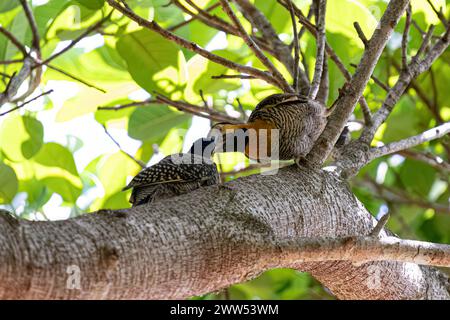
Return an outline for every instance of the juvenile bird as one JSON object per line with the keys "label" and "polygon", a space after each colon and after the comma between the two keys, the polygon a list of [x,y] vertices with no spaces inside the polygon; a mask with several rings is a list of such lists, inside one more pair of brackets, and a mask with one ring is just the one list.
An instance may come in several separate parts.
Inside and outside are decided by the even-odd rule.
{"label": "juvenile bird", "polygon": [[214,138],[203,138],[194,142],[189,152],[174,154],[166,157],[156,164],[150,167],[144,169],[132,179],[132,181],[122,190],[127,190],[133,188],[131,196],[129,201],[135,206],[153,202],[160,199],[164,199],[168,198],[192,191],[201,187],[218,184],[220,180],[216,165],[211,159],[212,154],[215,147]]}
{"label": "juvenile bird", "polygon": [[[218,129],[224,140],[222,152],[232,151],[237,152],[244,152],[249,159],[260,160],[272,159],[277,160],[301,159],[309,152],[326,125],[329,111],[323,104],[299,94],[274,94],[262,100],[253,111],[245,124],[218,123],[213,129]],[[244,143],[236,143],[236,135],[245,135]],[[252,145],[252,131],[257,138]],[[274,150],[278,150],[278,154],[272,154]],[[277,133],[278,137],[272,134]]]}

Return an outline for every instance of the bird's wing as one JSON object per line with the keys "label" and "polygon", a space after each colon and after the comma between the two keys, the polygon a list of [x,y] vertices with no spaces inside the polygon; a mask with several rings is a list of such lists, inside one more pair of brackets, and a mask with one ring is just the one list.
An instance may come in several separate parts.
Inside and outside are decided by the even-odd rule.
{"label": "bird's wing", "polygon": [[[211,165],[200,163],[183,163],[173,162],[173,155],[164,158],[158,163],[150,167],[146,168],[133,178],[132,181],[122,190],[125,190],[136,187],[140,187],[178,182],[192,182],[202,180],[210,175],[211,168],[206,167]],[[184,154],[179,154],[179,156],[184,156]]]}

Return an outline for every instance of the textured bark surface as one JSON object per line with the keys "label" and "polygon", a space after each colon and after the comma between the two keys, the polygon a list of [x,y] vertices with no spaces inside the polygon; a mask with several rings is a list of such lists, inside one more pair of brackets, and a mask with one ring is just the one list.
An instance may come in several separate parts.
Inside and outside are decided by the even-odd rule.
{"label": "textured bark surface", "polygon": [[[165,201],[120,211],[107,211],[58,222],[38,222],[18,221],[4,213],[0,216],[0,298],[46,298],[125,298],[129,299],[184,298],[219,290],[232,284],[251,279],[269,268],[290,267],[309,272],[341,299],[450,299],[444,277],[435,269],[410,263],[376,262],[355,266],[348,262],[330,262],[298,263],[294,256],[279,246],[286,241],[303,238],[368,235],[376,222],[343,182],[330,173],[287,167],[275,175],[246,177],[220,186],[213,186]],[[67,284],[71,276],[67,272],[73,266],[79,267],[81,289],[68,289]]]}

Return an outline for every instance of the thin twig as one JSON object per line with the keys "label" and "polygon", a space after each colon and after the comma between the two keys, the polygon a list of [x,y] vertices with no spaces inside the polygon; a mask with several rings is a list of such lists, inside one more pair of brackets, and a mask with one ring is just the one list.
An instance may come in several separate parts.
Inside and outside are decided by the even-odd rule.
{"label": "thin twig", "polygon": [[212,79],[231,79],[235,78],[242,79],[255,79],[255,77],[250,75],[227,75],[223,74],[221,75],[215,76],[211,76]]}
{"label": "thin twig", "polygon": [[408,39],[411,22],[412,15],[411,4],[409,4],[406,10],[406,18],[405,25],[402,37],[401,50],[402,48],[402,65],[403,69],[407,69],[408,66],[407,55]]}
{"label": "thin twig", "polygon": [[413,59],[419,59],[422,53],[424,53],[430,41],[435,28],[435,26],[431,24],[425,36],[419,49]]}
{"label": "thin twig", "polygon": [[[388,92],[390,89],[390,87],[374,75],[372,73],[371,78],[375,83],[376,84],[385,91]],[[350,67],[351,66],[355,68],[358,66],[356,64],[350,63]]]}
{"label": "thin twig", "polygon": [[24,57],[28,55],[27,51],[24,45],[10,32],[6,29],[0,25],[0,33],[2,33],[6,38],[10,40],[13,45],[17,47],[18,50],[22,53]]}
{"label": "thin twig", "polygon": [[63,70],[55,66],[48,64],[46,66],[51,69],[56,71],[68,77],[85,85],[92,88],[104,93],[108,92],[106,90],[101,88],[82,79]]}
{"label": "thin twig", "polygon": [[75,39],[71,41],[71,43],[65,47],[60,51],[54,54],[48,58],[43,61],[36,64],[35,67],[46,65],[50,62],[57,58],[72,48],[78,43],[85,38],[93,31],[94,31],[103,25],[111,16],[114,10],[110,10],[112,11],[106,16],[93,25],[88,28],[88,29]]}
{"label": "thin twig", "polygon": [[358,22],[355,21],[353,24],[354,27],[358,35],[358,36],[361,40],[362,41],[365,48],[367,47],[368,41],[361,28],[361,27]]}
{"label": "thin twig", "polygon": [[6,65],[13,64],[22,63],[25,61],[22,59],[16,59],[14,60],[8,60],[0,61],[0,65]]}
{"label": "thin twig", "polygon": [[176,101],[172,100],[165,96],[157,92],[155,95],[157,102],[166,104],[174,107],[181,111],[182,111],[202,117],[215,121],[220,122],[236,123],[240,123],[239,119],[234,118],[222,113],[209,108],[200,107],[189,103],[184,101]]}
{"label": "thin twig", "polygon": [[186,40],[163,28],[154,21],[149,21],[141,17],[132,11],[122,6],[113,0],[106,0],[110,6],[117,9],[123,14],[141,26],[154,31],[169,40],[187,49],[200,55],[209,60],[245,74],[249,74],[254,76],[278,87],[280,86],[278,82],[274,80],[270,74],[264,71],[251,67],[238,64],[227,59],[214,54],[198,46],[196,43]]}
{"label": "thin twig", "polygon": [[317,13],[316,17],[318,22],[317,25],[317,34],[318,32],[317,41],[316,61],[313,79],[310,90],[308,95],[311,99],[315,99],[317,95],[319,89],[322,76],[323,68],[323,61],[325,57],[325,44],[326,40],[325,29],[326,2],[327,0],[315,0],[318,1],[317,9]]}
{"label": "thin twig", "polygon": [[230,18],[238,30],[241,37],[247,45],[253,52],[260,61],[266,66],[276,82],[279,83],[279,87],[283,89],[286,92],[293,92],[292,88],[287,82],[282,75],[268,58],[261,50],[258,46],[253,40],[247,33],[239,20],[233,11],[228,2],[228,0],[220,0],[222,7],[225,12]]}
{"label": "thin twig", "polygon": [[439,9],[441,10],[437,10],[436,8],[431,1],[432,0],[427,0],[427,1],[440,20],[443,24],[443,25],[447,25],[447,20],[444,15],[442,11],[442,8]]}
{"label": "thin twig", "polygon": [[416,160],[426,163],[439,171],[440,171],[448,175],[450,174],[450,164],[444,160],[432,154],[428,154],[419,152],[412,150],[403,150],[396,153],[404,157],[410,158]]}
{"label": "thin twig", "polygon": [[372,160],[380,157],[386,155],[394,153],[411,148],[420,144],[433,140],[437,139],[444,136],[450,132],[450,121],[443,124],[432,129],[426,131],[418,135],[414,136],[398,141],[390,143],[384,146],[370,149],[369,155],[370,154],[369,158]]}
{"label": "thin twig", "polygon": [[49,90],[45,92],[23,103],[5,112],[0,114],[0,117],[12,112],[19,109],[36,100],[43,96],[47,95],[53,92],[53,90]]}
{"label": "thin twig", "polygon": [[[178,29],[183,27],[194,21],[198,19],[198,17],[196,14],[195,16],[191,16],[191,18],[178,24],[168,28],[168,30],[172,32],[178,30]],[[220,6],[220,3],[218,2],[209,7],[204,11],[209,12]]]}
{"label": "thin twig", "polygon": [[140,101],[135,101],[125,104],[121,105],[109,106],[100,106],[96,109],[99,110],[111,110],[116,111],[132,107],[150,105],[148,104],[157,103],[157,100],[151,99],[146,99],[148,100]]}
{"label": "thin twig", "polygon": [[382,216],[378,221],[378,222],[372,231],[369,236],[374,237],[378,237],[388,221],[390,217],[390,215],[388,211],[387,213]]}
{"label": "thin twig", "polygon": [[102,125],[104,130],[106,134],[119,149],[121,152],[127,156],[132,160],[138,164],[141,168],[145,168],[146,166],[146,164],[142,161],[138,159],[137,159],[127,152],[123,150],[119,143],[116,141],[108,131],[105,125]]}
{"label": "thin twig", "polygon": [[289,5],[289,13],[290,13],[293,32],[294,55],[294,68],[293,83],[293,87],[295,92],[299,92],[298,80],[299,56],[299,40],[297,30],[297,23],[292,3],[292,0],[287,0]]}

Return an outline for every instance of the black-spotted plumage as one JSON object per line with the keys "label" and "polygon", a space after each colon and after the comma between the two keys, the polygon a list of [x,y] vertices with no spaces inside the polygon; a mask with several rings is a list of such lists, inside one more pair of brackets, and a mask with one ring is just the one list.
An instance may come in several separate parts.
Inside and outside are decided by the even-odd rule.
{"label": "black-spotted plumage", "polygon": [[194,143],[189,153],[180,153],[171,155],[164,158],[156,164],[143,170],[137,175],[132,180],[123,190],[133,188],[130,201],[134,206],[153,202],[160,199],[165,199],[195,190],[201,187],[218,184],[220,180],[216,165],[211,159],[211,153],[214,147],[214,141],[210,139],[200,139]]}

